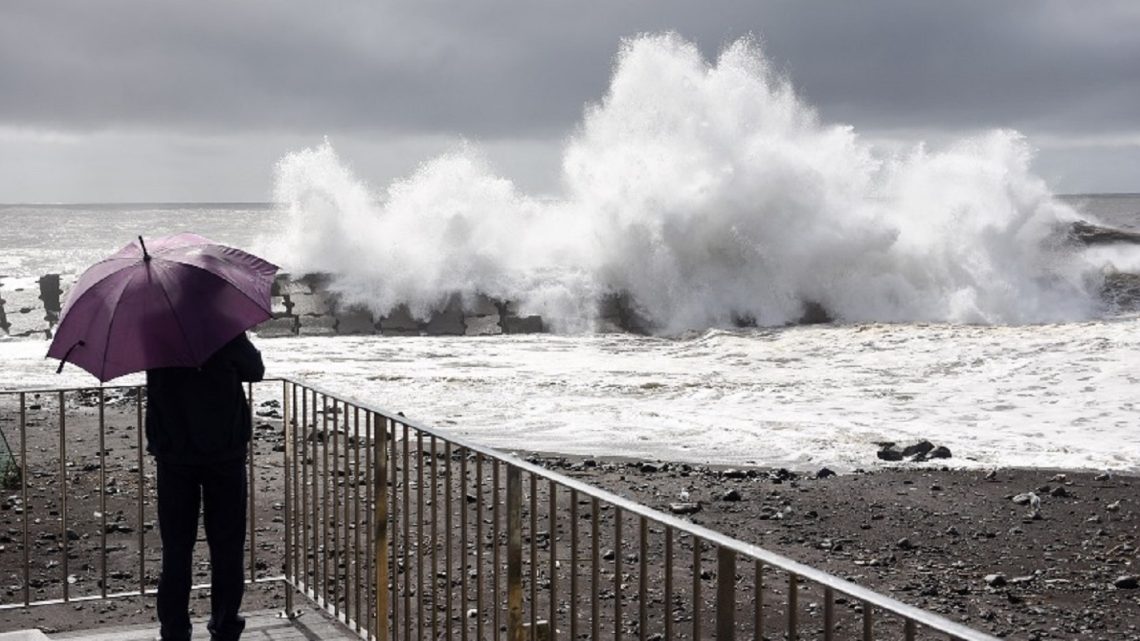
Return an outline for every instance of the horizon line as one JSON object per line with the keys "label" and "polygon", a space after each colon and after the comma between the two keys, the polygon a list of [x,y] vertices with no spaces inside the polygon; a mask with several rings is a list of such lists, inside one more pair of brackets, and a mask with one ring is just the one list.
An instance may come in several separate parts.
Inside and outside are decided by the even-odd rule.
{"label": "horizon line", "polygon": [[[145,201],[85,201],[51,202],[44,201],[36,202],[0,202],[0,207],[73,207],[96,206],[102,207],[115,206],[128,206],[133,207],[156,206],[267,206],[279,204],[273,201],[233,200],[208,200],[198,201],[180,200],[162,201],[149,200]],[[1052,194],[1056,197],[1068,198],[1096,196],[1101,197],[1140,197],[1140,192],[1077,192],[1075,193],[1062,193]]]}

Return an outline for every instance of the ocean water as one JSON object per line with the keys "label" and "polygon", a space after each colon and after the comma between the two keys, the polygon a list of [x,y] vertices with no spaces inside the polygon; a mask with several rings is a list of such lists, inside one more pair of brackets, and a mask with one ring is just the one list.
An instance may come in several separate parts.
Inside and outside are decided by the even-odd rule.
{"label": "ocean water", "polygon": [[[909,151],[886,153],[867,143],[849,125],[822,122],[747,39],[730,46],[713,62],[674,34],[634,38],[622,45],[608,93],[584,109],[582,122],[565,139],[560,192],[528,195],[495,170],[473,143],[424,162],[415,173],[380,189],[354,174],[329,143],[287,155],[277,166],[275,204],[0,206],[0,286],[48,273],[73,274],[136,237],[188,230],[253,250],[293,272],[322,271],[334,274],[332,286],[346,299],[383,314],[400,302],[425,315],[451,295],[483,293],[513,301],[555,325],[553,334],[491,337],[320,337],[259,340],[272,375],[297,376],[499,447],[801,468],[878,467],[875,442],[927,439],[952,449],[954,465],[974,467],[1007,465],[1140,471],[1139,318],[1104,307],[1097,293],[1107,271],[1140,272],[1137,247],[1078,248],[1062,241],[1061,232],[1075,219],[1140,230],[1140,195],[1056,195],[1032,170],[1032,140],[1000,130],[935,149],[918,142]],[[95,384],[73,367],[56,376],[42,340],[0,340],[3,388]],[[651,336],[597,333],[595,313],[599,297],[624,292],[656,332]],[[838,320],[828,325],[790,326],[808,302],[821,305]],[[741,317],[754,320],[756,329],[732,329]]]}

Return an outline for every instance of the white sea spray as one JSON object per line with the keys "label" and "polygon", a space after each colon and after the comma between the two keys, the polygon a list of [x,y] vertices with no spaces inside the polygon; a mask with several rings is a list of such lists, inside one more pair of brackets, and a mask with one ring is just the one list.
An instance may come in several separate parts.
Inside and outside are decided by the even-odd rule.
{"label": "white sea spray", "polygon": [[334,273],[333,288],[347,300],[383,315],[402,302],[421,318],[456,294],[470,301],[478,293],[515,301],[564,332],[590,329],[599,298],[609,293],[627,293],[637,311],[660,333],[731,325],[745,318],[766,326],[795,322],[813,302],[840,321],[1027,323],[1083,319],[1096,315],[1101,273],[1095,262],[1055,241],[1060,227],[1078,216],[1030,171],[1032,148],[1016,131],[994,131],[932,150],[919,141],[901,153],[881,153],[849,126],[825,123],[769,65],[753,39],[735,41],[710,64],[694,45],[674,33],[633,37],[622,44],[607,94],[590,106],[563,149],[562,193],[552,199],[523,194],[509,179],[498,175],[472,142],[423,164],[411,175],[376,194],[349,170],[328,143],[285,156],[277,168],[276,197],[292,218],[281,240],[264,248],[294,270]]}

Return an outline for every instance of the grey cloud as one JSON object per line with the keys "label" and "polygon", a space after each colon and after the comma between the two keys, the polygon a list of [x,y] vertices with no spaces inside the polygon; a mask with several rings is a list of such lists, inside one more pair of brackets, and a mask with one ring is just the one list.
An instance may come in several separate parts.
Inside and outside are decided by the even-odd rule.
{"label": "grey cloud", "polygon": [[[77,159],[106,156],[98,171],[119,175],[169,156],[179,169],[154,178],[165,189],[184,189],[190,173],[216,176],[215,167],[226,166],[227,195],[246,189],[254,199],[264,197],[268,162],[243,182],[229,175],[244,162],[264,163],[288,144],[316,144],[324,134],[386,180],[423,158],[372,161],[385,139],[430,141],[403,148],[407,152],[439,149],[439,141],[464,136],[484,144],[524,184],[551,187],[559,142],[574,129],[586,104],[603,98],[621,39],[645,32],[674,31],[694,41],[710,60],[727,44],[750,33],[760,40],[775,70],[786,75],[825,121],[849,123],[872,137],[906,131],[933,140],[990,127],[1009,127],[1057,144],[1041,156],[1042,167],[1072,189],[1127,188],[1125,175],[1111,168],[1134,166],[1140,151],[1135,145],[1102,154],[1093,146],[1065,153],[1063,141],[1136,137],[1140,127],[1140,5],[1133,0],[1076,3],[1059,0],[969,0],[952,2],[779,0],[490,0],[483,2],[400,2],[264,0],[198,2],[9,0],[0,5],[0,133],[22,129],[90,137],[71,153],[59,145],[0,145],[0,166],[18,168],[51,161],[75,174],[89,169]],[[64,176],[0,198],[59,199],[70,194]],[[143,161],[128,153],[108,155],[114,139],[135,146],[153,136]],[[209,139],[212,161],[172,142],[197,136]],[[98,193],[99,180],[78,181],[76,194]],[[130,192],[128,180],[114,194]],[[537,164],[541,149],[552,156]]]}
{"label": "grey cloud", "polygon": [[1140,16],[1133,2],[1099,2],[1091,9],[1061,2],[741,2],[535,2],[531,0],[478,3],[140,2],[60,3],[39,1],[7,3],[0,10],[0,119],[9,124],[80,129],[157,125],[216,131],[231,128],[342,131],[357,129],[443,131],[480,137],[564,130],[578,119],[584,104],[602,97],[620,38],[645,31],[674,30],[697,41],[709,57],[730,40],[752,32],[762,39],[768,54],[827,118],[874,127],[1004,126],[1057,131],[1086,131],[1100,127],[1136,127],[1140,80]]}

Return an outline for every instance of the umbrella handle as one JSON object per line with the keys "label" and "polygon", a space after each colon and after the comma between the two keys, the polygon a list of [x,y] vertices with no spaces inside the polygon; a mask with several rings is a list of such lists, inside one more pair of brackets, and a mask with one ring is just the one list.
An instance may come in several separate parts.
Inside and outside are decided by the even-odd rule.
{"label": "umbrella handle", "polygon": [[85,341],[79,340],[69,348],[61,359],[56,373],[59,374],[61,373],[64,366],[68,357],[75,348],[85,346]]}

